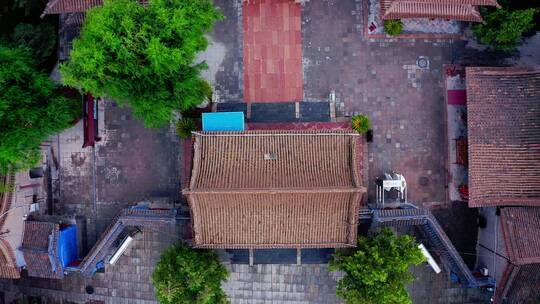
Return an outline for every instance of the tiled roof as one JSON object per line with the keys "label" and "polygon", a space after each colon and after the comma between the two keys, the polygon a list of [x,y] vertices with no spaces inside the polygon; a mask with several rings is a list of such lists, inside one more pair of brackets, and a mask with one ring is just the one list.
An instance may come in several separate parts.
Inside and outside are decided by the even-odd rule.
{"label": "tiled roof", "polygon": [[149,209],[145,210],[137,209],[124,209],[119,216],[116,217],[89,252],[84,258],[79,266],[80,270],[83,275],[89,276],[93,275],[95,269],[97,264],[105,259],[106,256],[110,253],[109,251],[116,241],[118,237],[123,231],[125,227],[148,227],[157,229],[163,225],[174,223],[176,212],[174,209],[170,210],[165,210]]}
{"label": "tiled roof", "polygon": [[535,263],[540,263],[540,207],[508,207],[501,210],[501,220],[506,247],[509,257],[513,264],[519,265]]}
{"label": "tiled roof", "polygon": [[500,205],[540,205],[540,66],[525,68],[466,68],[468,115],[469,169],[469,207]]}
{"label": "tiled roof", "polygon": [[191,208],[195,237],[195,246],[209,248],[328,248],[354,246],[356,242],[356,222],[363,191],[361,171],[362,145],[361,138],[344,130],[336,131],[317,130],[313,131],[249,131],[233,133],[200,133],[195,136],[193,171],[189,189],[184,190]]}
{"label": "tiled roof", "polygon": [[[361,146],[357,136],[349,136],[350,131],[323,131],[247,131],[243,133],[231,134],[206,133],[197,136],[194,145],[195,152],[194,159],[194,169],[190,187],[192,190],[213,189],[262,189],[285,188],[323,188],[354,187],[361,184],[358,172],[349,162],[357,160],[350,153]],[[266,160],[265,155],[269,157],[273,154],[276,160]]]}
{"label": "tiled roof", "polygon": [[68,29],[69,28],[75,28],[79,29],[82,25],[85,18],[85,14],[83,13],[69,13],[71,14],[67,14],[67,16],[64,21],[60,30],[61,32]]}
{"label": "tiled roof", "polygon": [[101,0],[49,0],[44,11],[43,10],[42,16],[49,14],[56,14],[69,13],[84,12],[89,9],[93,7],[101,5],[104,2]]}
{"label": "tiled roof", "polygon": [[[7,240],[0,239],[0,278],[13,279],[20,277],[20,272],[16,265],[14,255],[14,249]],[[7,192],[0,192],[0,216],[0,231],[1,231],[7,217],[5,213],[10,210],[13,198],[13,194],[12,190]],[[9,172],[4,175],[0,174],[0,185],[8,189],[12,187],[15,183],[15,175]]]}
{"label": "tiled roof", "polygon": [[[42,12],[41,17],[50,14],[78,13],[82,13],[93,7],[102,5],[103,0],[49,0],[44,11]],[[145,5],[148,3],[148,0],[139,0],[138,3]]]}
{"label": "tiled roof", "polygon": [[499,6],[495,0],[414,0],[381,0],[381,17],[383,20],[392,19],[415,18],[438,18],[465,21],[482,22],[482,18],[476,6]]}
{"label": "tiled roof", "polygon": [[[9,191],[5,192],[0,192],[0,214],[7,212],[11,207],[12,202],[13,198],[13,191]],[[0,175],[0,185],[5,189],[10,189],[15,183],[15,174],[9,173],[5,175]],[[0,219],[0,230],[4,224],[7,217],[3,215]]]}
{"label": "tiled roof", "polygon": [[22,247],[29,249],[47,250],[49,245],[49,237],[57,227],[58,224],[47,222],[26,221],[25,224],[24,238],[23,239]]}
{"label": "tiled roof", "polygon": [[509,259],[505,270],[497,285],[497,289],[495,293],[495,303],[528,303],[529,299],[540,298],[540,207],[507,207],[501,209],[501,214],[500,218],[504,242],[507,254]]}
{"label": "tiled roof", "polygon": [[63,269],[58,256],[57,249],[57,245],[59,234],[59,225],[54,223],[44,222],[26,221],[23,242],[21,249],[23,253],[26,264],[26,268],[29,276],[45,278],[63,278]]}
{"label": "tiled roof", "polygon": [[20,277],[20,272],[16,265],[15,258],[13,253],[13,249],[10,245],[8,241],[4,239],[0,239],[0,279],[16,279]]}
{"label": "tiled roof", "polygon": [[531,300],[540,298],[540,264],[531,264],[519,266],[515,266],[508,264],[502,279],[500,281],[495,292],[494,303],[498,304],[503,303],[519,304],[524,303],[534,303]]}

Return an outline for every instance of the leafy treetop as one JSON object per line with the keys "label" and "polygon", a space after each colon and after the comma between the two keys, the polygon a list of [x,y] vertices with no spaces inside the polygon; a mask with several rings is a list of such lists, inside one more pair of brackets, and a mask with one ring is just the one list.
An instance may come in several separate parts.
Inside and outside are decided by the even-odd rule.
{"label": "leafy treetop", "polygon": [[103,6],[94,8],[87,12],[80,37],[74,41],[69,63],[61,65],[61,72],[66,84],[77,88],[84,92],[89,92],[98,97],[109,97],[120,103],[128,103],[133,110],[136,117],[143,120],[146,126],[157,128],[169,122],[173,111],[183,111],[198,105],[211,94],[210,86],[200,75],[200,71],[207,66],[203,63],[195,63],[197,53],[206,49],[208,42],[204,34],[212,29],[215,22],[223,17],[213,6],[210,0],[187,1],[183,0],[151,0],[145,7],[132,0],[105,0]]}
{"label": "leafy treetop", "polygon": [[360,134],[364,134],[368,132],[368,131],[371,127],[371,123],[367,115],[361,114],[357,115],[354,115],[351,119],[351,125],[352,129],[356,131]]}
{"label": "leafy treetop", "polygon": [[425,259],[413,238],[407,235],[398,237],[389,229],[385,228],[378,235],[369,238],[359,237],[357,247],[350,253],[340,251],[335,254],[330,264],[330,271],[343,271],[346,275],[338,282],[337,294],[346,300],[347,304],[374,304],[413,303],[404,286],[414,279],[408,272],[409,266],[421,264]]}
{"label": "leafy treetop", "polygon": [[511,11],[505,8],[498,9],[494,10],[490,8],[482,8],[482,14],[485,20],[485,24],[475,24],[472,29],[475,36],[483,43],[491,45],[494,49],[504,51],[511,51],[517,46],[519,39],[523,33],[533,28],[534,26],[534,16],[537,10],[533,8],[520,10]]}
{"label": "leafy treetop", "polygon": [[11,48],[0,45],[0,172],[5,172],[11,167],[20,170],[30,168],[36,165],[40,157],[39,146],[49,136],[70,126],[80,111],[80,103],[63,97],[53,83],[45,73],[39,72],[29,50],[20,48]]}
{"label": "leafy treetop", "polygon": [[222,304],[229,303],[226,295],[221,287],[221,282],[228,278],[228,271],[220,262],[216,253],[209,250],[199,250],[190,248],[183,244],[175,245],[163,252],[152,276],[152,282],[156,290],[157,297],[160,303],[165,304],[174,304],[178,303],[189,304]]}

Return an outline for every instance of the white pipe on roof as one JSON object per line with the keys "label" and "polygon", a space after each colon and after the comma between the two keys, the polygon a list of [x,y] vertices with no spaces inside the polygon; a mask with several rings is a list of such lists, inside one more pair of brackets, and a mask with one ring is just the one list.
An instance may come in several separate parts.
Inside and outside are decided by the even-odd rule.
{"label": "white pipe on roof", "polygon": [[114,265],[120,257],[125,251],[129,245],[130,245],[133,240],[134,239],[130,236],[127,236],[124,240],[121,245],[109,261],[110,265]]}
{"label": "white pipe on roof", "polygon": [[441,269],[423,244],[419,244],[418,247],[422,252],[422,253],[426,258],[429,265],[431,266],[435,273],[437,273],[437,274],[441,272]]}

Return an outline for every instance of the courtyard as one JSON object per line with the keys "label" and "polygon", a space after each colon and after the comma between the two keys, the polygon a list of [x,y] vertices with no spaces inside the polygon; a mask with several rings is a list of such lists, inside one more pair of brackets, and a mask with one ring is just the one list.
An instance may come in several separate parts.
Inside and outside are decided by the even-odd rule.
{"label": "courtyard", "polygon": [[[449,178],[443,72],[443,64],[515,64],[524,61],[540,64],[540,57],[533,54],[540,46],[539,38],[531,38],[519,53],[510,56],[482,51],[468,47],[467,41],[423,38],[389,39],[366,38],[363,19],[365,6],[361,0],[339,1],[308,1],[301,5],[288,1],[275,1],[283,18],[272,21],[256,20],[254,10],[266,9],[270,20],[274,9],[249,6],[249,12],[242,8],[250,5],[240,1],[214,0],[225,16],[210,35],[212,44],[204,56],[210,67],[206,75],[215,86],[217,101],[224,104],[297,102],[328,103],[330,92],[336,92],[335,120],[345,122],[353,115],[361,113],[369,117],[373,125],[374,141],[368,144],[368,197],[366,203],[375,201],[374,179],[385,172],[396,171],[406,176],[409,189],[409,201],[433,212],[467,263],[472,267],[476,241],[476,211],[467,207],[466,203],[449,201],[448,193]],[[146,128],[131,116],[130,110],[111,101],[100,102],[100,131],[104,139],[94,148],[81,149],[76,130],[68,130],[56,138],[59,164],[55,212],[74,216],[84,229],[82,233],[83,250],[90,248],[120,210],[137,202],[150,201],[165,207],[177,207],[183,204],[181,193],[185,160],[181,144],[172,127],[156,131]],[[94,300],[109,303],[156,303],[149,277],[161,251],[188,233],[187,222],[179,218],[176,227],[166,231],[144,230],[117,265],[91,278],[74,275],[61,281],[24,278],[14,284],[0,280],[3,291],[15,293],[19,292],[45,297],[52,303],[61,301],[80,302]],[[232,274],[225,288],[233,303],[340,303],[335,294],[336,276],[329,273],[325,264],[287,265],[256,265],[228,264]],[[489,296],[477,290],[463,289],[456,283],[451,283],[447,273],[434,274],[429,267],[423,265],[412,269],[418,279],[408,287],[415,303],[487,303]],[[249,41],[258,41],[258,33],[265,27],[264,51]],[[419,68],[416,63],[420,56],[430,61],[427,68]],[[256,118],[256,107],[251,105],[251,115]],[[93,285],[94,291],[91,295],[84,289]]]}

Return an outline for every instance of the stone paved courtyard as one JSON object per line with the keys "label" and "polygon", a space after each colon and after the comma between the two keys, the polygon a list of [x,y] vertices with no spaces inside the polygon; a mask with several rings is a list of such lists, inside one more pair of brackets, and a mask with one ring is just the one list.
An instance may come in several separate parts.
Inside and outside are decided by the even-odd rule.
{"label": "stone paved courtyard", "polygon": [[[473,263],[476,238],[475,212],[463,204],[449,202],[447,198],[446,129],[442,76],[442,65],[448,63],[498,64],[526,62],[539,64],[538,47],[540,39],[535,38],[535,45],[526,45],[521,50],[528,55],[525,62],[518,52],[508,56],[466,48],[467,42],[417,39],[372,40],[363,38],[362,7],[361,0],[311,0],[302,6],[302,24],[303,96],[305,101],[327,102],[330,91],[335,90],[337,97],[337,114],[345,122],[354,113],[366,113],[372,121],[375,137],[368,149],[369,181],[388,170],[396,170],[405,176],[409,184],[409,200],[430,208],[468,263]],[[104,140],[95,150],[79,148],[81,130],[71,130],[63,133],[59,140],[61,147],[58,157],[61,168],[58,197],[54,212],[77,216],[79,222],[84,223],[83,250],[88,250],[120,209],[141,200],[157,200],[170,207],[179,200],[179,172],[183,172],[180,145],[172,129],[148,130],[132,117],[129,110],[106,101],[100,113]],[[113,303],[156,303],[149,278],[160,251],[174,242],[184,231],[184,222],[179,221],[177,226],[161,232],[145,230],[115,267],[91,279],[72,275],[64,281],[23,279],[13,284],[0,280],[0,289],[11,295],[22,293],[45,296],[49,303],[82,303],[93,299]],[[230,265],[231,279],[224,286],[233,303],[339,303],[335,296],[336,276],[328,273],[326,265],[312,264],[299,267],[294,265],[258,265],[253,268],[243,265]],[[205,58],[211,66],[208,77],[213,80],[219,100],[223,102],[238,102],[243,100],[242,16],[241,1],[215,0],[225,16],[210,36],[213,44]],[[408,287],[415,303],[486,303],[490,298],[476,290],[465,290],[448,280],[447,274],[435,275],[431,269],[423,265],[412,269],[418,279]],[[429,69],[418,69],[415,64],[420,55],[429,59]],[[88,295],[83,291],[87,284],[95,287],[94,295]],[[374,199],[374,188],[368,184],[370,201]]]}
{"label": "stone paved courtyard", "polygon": [[[303,20],[303,35],[308,42],[303,46],[306,99],[325,101],[331,89],[336,91],[338,115],[349,116],[359,113],[367,114],[372,121],[374,132],[374,142],[369,145],[369,171],[371,180],[385,172],[394,171],[400,172],[406,177],[409,187],[409,200],[419,203],[444,202],[446,195],[446,159],[444,107],[443,92],[441,80],[442,63],[451,61],[451,43],[447,42],[401,41],[397,42],[377,41],[366,41],[358,30],[362,26],[358,17],[361,13],[361,7],[353,1],[335,2],[310,2],[304,9]],[[415,63],[418,56],[429,57],[430,68],[426,70],[416,68]],[[369,187],[371,201],[374,201],[374,187]],[[420,185],[420,178],[428,179],[426,184]]]}

